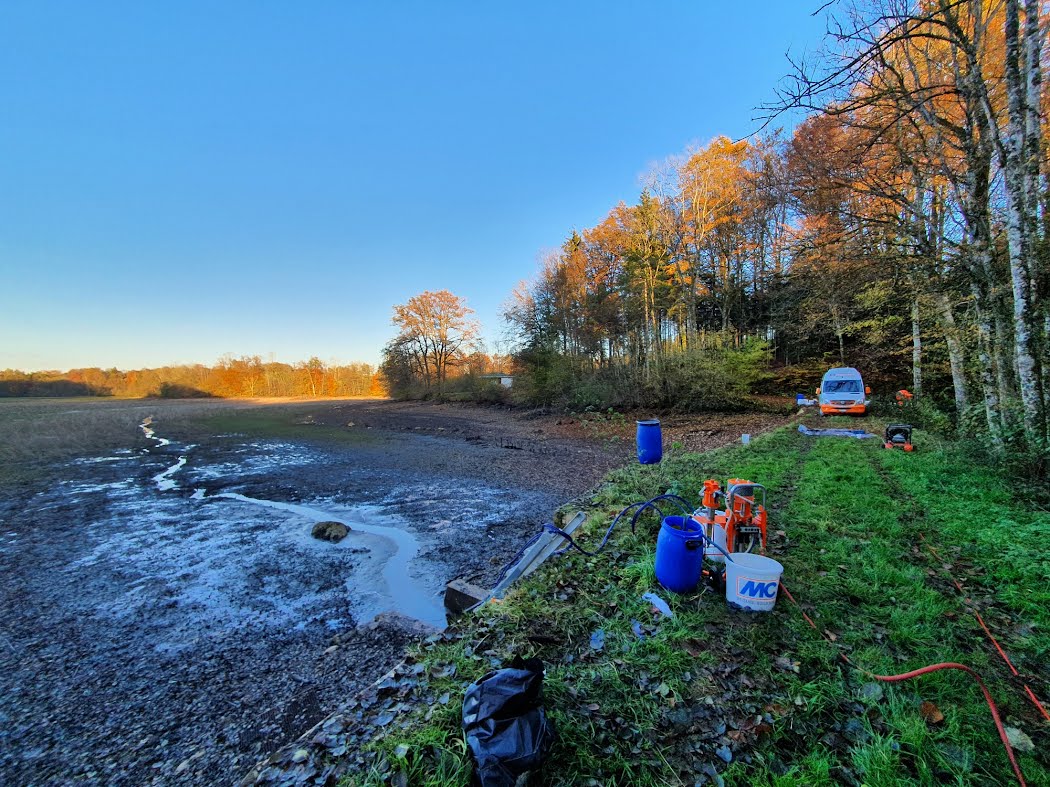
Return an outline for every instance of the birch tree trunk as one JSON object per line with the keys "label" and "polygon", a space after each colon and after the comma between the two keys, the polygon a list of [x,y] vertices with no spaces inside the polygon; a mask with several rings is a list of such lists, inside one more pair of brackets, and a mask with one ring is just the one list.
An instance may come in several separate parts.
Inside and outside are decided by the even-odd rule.
{"label": "birch tree trunk", "polygon": [[935,297],[938,319],[942,332],[945,337],[953,386],[957,415],[962,416],[968,405],[968,395],[965,371],[965,358],[951,304],[946,294],[942,292],[938,292]]}
{"label": "birch tree trunk", "polygon": [[[1036,361],[1036,335],[1032,301],[1032,277],[1030,267],[1035,238],[1031,231],[1035,226],[1035,205],[1029,202],[1027,152],[1030,145],[1026,137],[1028,114],[1027,80],[1022,75],[1021,40],[1019,22],[1019,0],[1005,0],[1005,34],[1006,52],[1005,75],[1009,123],[1001,148],[1001,163],[1006,201],[1006,228],[1014,323],[1014,353],[1025,435],[1029,442],[1041,441],[1045,436],[1041,382]],[[1030,47],[1038,52],[1041,45],[1033,40]],[[1034,67],[1038,73],[1038,59]]]}
{"label": "birch tree trunk", "polygon": [[[1015,358],[1013,354],[1012,335],[1004,316],[1009,309],[1009,305],[1004,298],[995,297],[988,307],[992,312],[992,341],[994,369],[998,387],[1000,402],[1005,404],[1017,399]],[[1004,428],[1010,428],[1010,414],[1004,406],[1002,413]]]}
{"label": "birch tree trunk", "polygon": [[922,351],[920,327],[920,314],[918,296],[912,298],[911,312],[912,334],[912,364],[913,392],[915,396],[920,396],[922,392]]}
{"label": "birch tree trunk", "polygon": [[1003,429],[999,398],[993,371],[992,336],[992,329],[986,306],[986,300],[977,281],[971,279],[971,286],[974,297],[978,338],[978,357],[980,369],[979,375],[984,401],[986,418],[991,446],[997,452],[1001,452],[1003,447]]}

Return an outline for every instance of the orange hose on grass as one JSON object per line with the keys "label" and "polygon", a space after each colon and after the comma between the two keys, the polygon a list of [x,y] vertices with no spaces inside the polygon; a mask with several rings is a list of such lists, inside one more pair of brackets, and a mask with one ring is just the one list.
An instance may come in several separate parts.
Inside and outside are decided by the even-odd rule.
{"label": "orange hose on grass", "polygon": [[[973,613],[979,624],[995,648],[1014,676],[1023,681],[1022,677],[998,641],[989,629],[982,617],[973,605],[973,601],[967,595],[965,590],[950,572],[942,568],[961,595],[968,609]],[[1023,683],[1023,688],[1029,699],[1046,721],[1050,721],[1050,714],[1027,683]],[[947,562],[941,556],[926,540],[920,532],[920,537],[930,554],[943,565]]]}
{"label": "orange hose on grass", "polygon": [[[1026,783],[1009,741],[997,707],[988,689],[975,670],[965,665],[952,662],[946,662],[930,665],[904,673],[895,675],[881,675],[873,673],[853,663],[841,650],[838,655],[847,665],[867,676],[883,682],[899,682],[937,671],[948,669],[960,670],[970,675],[978,684],[983,694],[1014,773],[1020,787],[1028,787]],[[832,640],[820,630],[783,583],[781,581],[780,587],[792,603],[796,605],[809,625],[830,643],[833,644]]]}

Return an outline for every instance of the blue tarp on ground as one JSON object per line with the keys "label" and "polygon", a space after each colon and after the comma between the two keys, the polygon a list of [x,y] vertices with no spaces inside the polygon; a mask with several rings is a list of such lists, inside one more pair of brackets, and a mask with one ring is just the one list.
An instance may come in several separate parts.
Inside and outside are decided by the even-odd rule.
{"label": "blue tarp on ground", "polygon": [[877,438],[877,435],[868,432],[860,429],[855,430],[843,429],[812,429],[800,423],[798,430],[804,435],[816,437],[844,437],[860,439],[869,438]]}

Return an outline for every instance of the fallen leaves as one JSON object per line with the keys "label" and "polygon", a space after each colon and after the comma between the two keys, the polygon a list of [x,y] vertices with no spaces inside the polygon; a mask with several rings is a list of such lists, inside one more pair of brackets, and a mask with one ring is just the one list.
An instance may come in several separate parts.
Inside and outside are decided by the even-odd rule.
{"label": "fallen leaves", "polygon": [[590,641],[590,648],[597,653],[599,653],[604,650],[605,644],[605,632],[603,629],[599,629],[591,634]]}
{"label": "fallen leaves", "polygon": [[697,658],[707,650],[706,644],[701,640],[693,638],[683,640],[682,644],[687,653],[693,658]]}
{"label": "fallen leaves", "polygon": [[881,684],[876,682],[869,682],[861,686],[857,692],[857,696],[861,699],[873,702],[877,702],[881,701],[884,695],[884,690]]}
{"label": "fallen leaves", "polygon": [[1018,728],[1006,726],[1005,729],[1006,734],[1011,746],[1016,750],[1022,753],[1030,753],[1036,750],[1035,744],[1029,736]]}
{"label": "fallen leaves", "polygon": [[920,705],[920,714],[928,724],[935,725],[942,723],[946,717],[940,710],[937,705],[930,701],[922,701]]}

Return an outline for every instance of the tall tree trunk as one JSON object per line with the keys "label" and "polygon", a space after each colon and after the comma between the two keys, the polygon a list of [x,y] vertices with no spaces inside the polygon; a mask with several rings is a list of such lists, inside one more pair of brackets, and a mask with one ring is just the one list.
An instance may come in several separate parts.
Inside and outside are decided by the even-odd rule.
{"label": "tall tree trunk", "polygon": [[1041,63],[1043,36],[1040,30],[1039,0],[1025,0],[1025,22],[1023,47],[1025,88],[1024,123],[1024,150],[1026,218],[1028,222],[1027,231],[1030,241],[1030,254],[1027,260],[1030,274],[1034,313],[1038,313],[1040,307],[1038,285],[1037,239],[1039,235],[1040,167],[1042,152],[1042,135],[1040,106],[1042,82]]}
{"label": "tall tree trunk", "polygon": [[841,324],[839,311],[836,302],[830,305],[830,312],[832,319],[832,325],[838,341],[841,365],[845,366],[844,339],[844,326]]}
{"label": "tall tree trunk", "polygon": [[920,396],[922,392],[922,351],[920,327],[920,315],[918,298],[913,296],[911,308],[912,338],[912,362],[913,392],[916,396]]}
{"label": "tall tree trunk", "polygon": [[954,317],[951,304],[946,294],[942,292],[938,292],[935,297],[938,319],[943,334],[944,334],[948,353],[957,414],[961,417],[968,405],[968,396],[963,349]]}
{"label": "tall tree trunk", "polygon": [[[1041,441],[1045,434],[1042,394],[1036,357],[1036,336],[1032,303],[1032,278],[1029,259],[1035,238],[1031,231],[1035,224],[1035,205],[1029,203],[1027,154],[1029,145],[1026,135],[1028,118],[1027,80],[1022,76],[1022,64],[1027,72],[1027,63],[1022,62],[1022,44],[1019,27],[1019,0],[1005,0],[1005,38],[1006,50],[1005,77],[1009,120],[1007,134],[1003,141],[1001,161],[1006,201],[1006,228],[1011,286],[1013,297],[1014,337],[1014,353],[1025,434],[1028,441]],[[1034,40],[1031,45],[1038,53],[1039,45]]]}
{"label": "tall tree trunk", "polygon": [[1017,399],[1015,358],[1013,353],[1012,334],[1004,315],[1010,307],[1002,297],[994,297],[988,307],[992,312],[992,336],[993,366],[998,388],[1000,402],[1004,405],[1001,409],[1001,420],[1005,429],[1011,429],[1011,410],[1005,405]]}
{"label": "tall tree trunk", "polygon": [[1003,447],[1003,428],[1000,402],[993,370],[992,327],[987,311],[987,304],[981,287],[976,280],[971,279],[971,286],[974,297],[978,338],[978,354],[980,373],[980,379],[991,446],[997,452],[1001,452]]}

